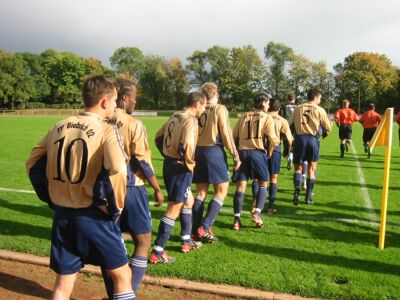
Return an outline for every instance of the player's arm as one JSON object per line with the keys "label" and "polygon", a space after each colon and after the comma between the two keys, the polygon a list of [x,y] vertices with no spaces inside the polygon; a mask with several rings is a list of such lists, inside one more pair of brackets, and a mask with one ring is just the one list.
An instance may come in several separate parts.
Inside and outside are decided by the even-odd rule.
{"label": "player's arm", "polygon": [[279,145],[280,141],[278,136],[276,135],[275,130],[275,123],[272,117],[268,116],[265,123],[264,128],[264,135],[267,136],[267,137],[269,141],[269,149],[267,149],[269,158],[272,154],[273,150],[275,146]]}
{"label": "player's arm", "polygon": [[320,108],[321,116],[321,124],[323,128],[327,133],[331,132],[332,128],[332,124],[328,117],[327,113],[326,112],[323,108]]}
{"label": "player's arm", "polygon": [[29,157],[26,162],[26,170],[29,177],[31,183],[39,199],[47,203],[50,207],[52,206],[51,201],[49,194],[48,187],[48,182],[46,172],[47,161],[46,148],[46,144],[48,136],[47,134],[33,149]]}
{"label": "player's arm", "polygon": [[355,122],[359,120],[359,118],[357,114],[353,109],[352,111],[352,118],[353,122]]}
{"label": "player's arm", "polygon": [[239,127],[240,119],[238,119],[235,125],[233,132],[233,137],[236,148],[239,149]]}
{"label": "player's arm", "polygon": [[162,194],[160,186],[156,177],[154,171],[151,160],[151,151],[149,146],[148,141],[146,130],[142,122],[138,120],[136,120],[135,124],[132,124],[132,142],[131,147],[132,153],[144,175],[154,191],[154,195],[156,203],[156,206],[160,206],[164,201],[164,195]]}
{"label": "player's arm", "polygon": [[283,119],[282,121],[283,125],[281,131],[281,132],[286,140],[288,144],[288,147],[286,148],[290,149],[294,139],[290,129],[289,124],[287,121],[288,120]]}
{"label": "player's arm", "polygon": [[340,110],[339,110],[335,113],[334,118],[335,122],[337,126],[340,126]]}
{"label": "player's arm", "polygon": [[164,157],[163,150],[163,146],[164,134],[166,127],[168,123],[169,122],[167,122],[162,125],[162,127],[156,132],[155,139],[155,144],[157,148]]}
{"label": "player's arm", "polygon": [[123,149],[123,145],[119,142],[122,140],[118,137],[119,133],[116,127],[110,125],[106,128],[104,133],[103,156],[104,157],[103,166],[107,173],[109,182],[111,186],[111,193],[107,195],[107,200],[108,204],[107,209],[112,216],[117,216],[123,208],[126,194],[127,174],[127,168],[126,164],[127,158]]}
{"label": "player's arm", "polygon": [[217,112],[218,120],[219,120],[218,124],[218,128],[224,145],[227,148],[231,155],[233,159],[234,163],[234,170],[237,170],[240,166],[241,162],[239,156],[234,140],[231,128],[229,121],[229,116],[228,111],[225,106],[221,105],[219,110]]}

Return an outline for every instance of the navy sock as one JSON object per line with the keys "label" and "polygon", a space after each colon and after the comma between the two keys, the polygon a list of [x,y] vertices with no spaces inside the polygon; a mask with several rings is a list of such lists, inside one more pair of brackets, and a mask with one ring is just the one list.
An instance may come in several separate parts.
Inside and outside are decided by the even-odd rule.
{"label": "navy sock", "polygon": [[126,292],[115,294],[114,294],[112,299],[117,300],[135,300],[136,298],[134,291],[128,291],[130,292]]}
{"label": "navy sock", "polygon": [[256,201],[256,213],[257,215],[261,215],[261,213],[264,208],[265,203],[267,196],[267,187],[265,186],[260,186],[257,194]]}
{"label": "navy sock", "polygon": [[145,273],[147,269],[147,257],[143,256],[139,256],[135,255],[129,260],[129,264],[131,268],[132,272],[132,288],[136,294],[142,281]]}
{"label": "navy sock", "polygon": [[274,208],[274,202],[276,198],[277,190],[277,184],[275,183],[271,183],[269,187],[269,207],[270,209]]}
{"label": "navy sock", "polygon": [[194,200],[194,203],[192,209],[192,234],[196,234],[197,230],[201,225],[204,209],[204,199],[199,198],[201,197],[196,196]]}
{"label": "navy sock", "polygon": [[102,268],[101,269],[101,270],[103,278],[107,293],[108,297],[109,300],[112,300],[113,298],[114,290],[114,286],[113,281],[111,277],[108,273],[106,269]]}
{"label": "navy sock", "polygon": [[183,242],[190,242],[191,238],[190,236],[191,232],[192,222],[192,209],[190,208],[182,208],[180,214],[181,234],[182,243]]}
{"label": "navy sock", "polygon": [[307,184],[306,197],[310,199],[312,198],[312,195],[315,182],[315,179],[313,179],[307,178]]}
{"label": "navy sock", "polygon": [[257,193],[258,193],[259,185],[258,181],[256,180],[255,179],[252,183],[252,187],[251,185],[252,191],[252,199],[256,199]]}
{"label": "navy sock", "polygon": [[175,221],[165,216],[163,216],[161,220],[159,225],[157,237],[154,244],[155,245],[154,249],[157,255],[162,255],[164,251],[163,250],[166,244],[170,237],[172,231],[175,224]]}
{"label": "navy sock", "polygon": [[244,193],[240,192],[241,191],[236,190],[233,198],[234,214],[234,221],[240,221],[240,212],[241,214],[244,198]]}
{"label": "navy sock", "polygon": [[296,189],[300,189],[300,187],[302,175],[300,172],[295,172],[293,175],[293,180],[294,188]]}
{"label": "navy sock", "polygon": [[214,196],[214,197],[210,202],[207,209],[207,213],[204,219],[203,224],[203,228],[206,230],[208,230],[213,224],[222,207],[223,203],[223,199],[217,198],[219,197]]}

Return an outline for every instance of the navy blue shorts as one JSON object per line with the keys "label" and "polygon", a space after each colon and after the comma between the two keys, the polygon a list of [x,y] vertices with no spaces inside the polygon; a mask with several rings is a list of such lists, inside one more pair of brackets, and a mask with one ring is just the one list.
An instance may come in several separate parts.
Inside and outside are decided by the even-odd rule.
{"label": "navy blue shorts", "polygon": [[194,170],[193,179],[193,183],[202,183],[217,184],[222,183],[229,182],[229,174],[226,154],[222,146],[212,146],[210,147],[196,147],[195,156],[195,160],[196,164]]}
{"label": "navy blue shorts", "polygon": [[250,150],[239,150],[239,155],[241,162],[239,170],[234,172],[231,180],[235,182],[240,181],[246,181],[249,179],[256,179],[262,181],[268,181],[269,177],[267,155],[264,151],[260,150]]}
{"label": "navy blue shorts", "polygon": [[278,174],[280,173],[281,159],[281,146],[276,146],[274,149],[272,154],[270,158],[268,158],[268,167],[269,173],[270,175],[274,174]]}
{"label": "navy blue shorts", "polygon": [[87,263],[95,265],[99,265],[108,270],[117,268],[125,265],[128,261],[127,255],[125,247],[118,224],[111,219],[110,216],[95,208],[77,210],[71,209],[59,210],[55,210],[53,221],[50,266],[57,274],[66,275],[76,273]]}
{"label": "navy blue shorts", "polygon": [[339,138],[342,140],[347,139],[351,139],[352,135],[352,125],[341,125],[339,128]]}
{"label": "navy blue shorts", "polygon": [[120,222],[120,227],[122,232],[126,232],[134,234],[143,234],[152,232],[151,221],[151,215],[149,207],[149,201],[147,192],[145,186],[141,185],[142,186],[127,186],[127,194],[125,200],[125,205],[121,215]]}
{"label": "navy blue shorts", "polygon": [[163,174],[165,186],[168,194],[168,201],[179,202],[186,202],[191,192],[192,177],[193,177],[192,173],[182,164],[177,162],[177,160],[172,158],[167,157],[164,159],[163,170]]}
{"label": "navy blue shorts", "polygon": [[319,158],[320,141],[316,136],[308,135],[297,135],[294,140],[293,153],[293,162],[296,164],[301,164],[306,161],[311,162],[317,162]]}

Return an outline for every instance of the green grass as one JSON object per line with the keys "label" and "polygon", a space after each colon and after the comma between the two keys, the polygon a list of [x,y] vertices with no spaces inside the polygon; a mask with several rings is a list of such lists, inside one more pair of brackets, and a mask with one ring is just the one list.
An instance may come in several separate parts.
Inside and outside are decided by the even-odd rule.
{"label": "green grass", "polygon": [[[214,245],[205,245],[197,251],[186,254],[179,253],[180,240],[179,235],[180,227],[178,221],[166,250],[172,255],[177,257],[177,263],[170,265],[149,265],[148,270],[149,275],[174,277],[207,282],[233,284],[265,290],[295,294],[310,297],[337,299],[400,299],[400,204],[398,200],[400,196],[399,172],[400,168],[400,150],[398,146],[397,129],[395,125],[390,184],[385,251],[377,250],[383,172],[384,148],[377,148],[370,160],[366,159],[362,146],[362,129],[360,125],[354,125],[353,140],[357,155],[350,149],[343,160],[339,158],[339,144],[336,127],[330,136],[321,142],[321,154],[315,191],[315,202],[313,206],[300,205],[296,208],[292,203],[292,173],[283,168],[280,177],[277,203],[278,213],[272,217],[263,216],[266,227],[262,230],[256,229],[251,223],[249,212],[251,201],[248,187],[242,220],[244,227],[239,233],[231,230],[234,186],[231,185],[223,210],[212,228],[222,241]],[[38,200],[34,194],[0,191],[0,248],[44,256],[49,254],[52,211]],[[59,117],[0,117],[0,188],[32,189],[25,172],[24,163],[32,147]],[[153,151],[153,163],[161,183],[162,158],[153,144],[155,132],[167,118],[142,118],[147,128]],[[368,210],[362,193],[356,168],[357,156],[363,172],[367,189],[373,206]],[[165,206],[161,208],[152,207],[153,225],[153,235],[157,231],[159,220],[165,210]],[[132,251],[132,243],[128,241],[128,250]]]}

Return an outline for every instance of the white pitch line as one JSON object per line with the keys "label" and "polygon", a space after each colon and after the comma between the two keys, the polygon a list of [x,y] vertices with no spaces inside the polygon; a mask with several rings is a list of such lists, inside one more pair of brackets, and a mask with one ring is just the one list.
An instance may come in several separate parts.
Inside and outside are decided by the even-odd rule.
{"label": "white pitch line", "polygon": [[365,178],[358,156],[358,154],[352,142],[351,144],[351,148],[355,155],[355,162],[359,180],[361,192],[362,193],[366,209],[371,216],[373,222],[374,222],[378,219],[376,214],[373,208],[372,202],[369,194],[368,189],[366,186]]}
{"label": "white pitch line", "polygon": [[7,191],[11,192],[24,193],[35,193],[35,191],[29,190],[19,189],[3,188],[0,187],[0,191]]}

